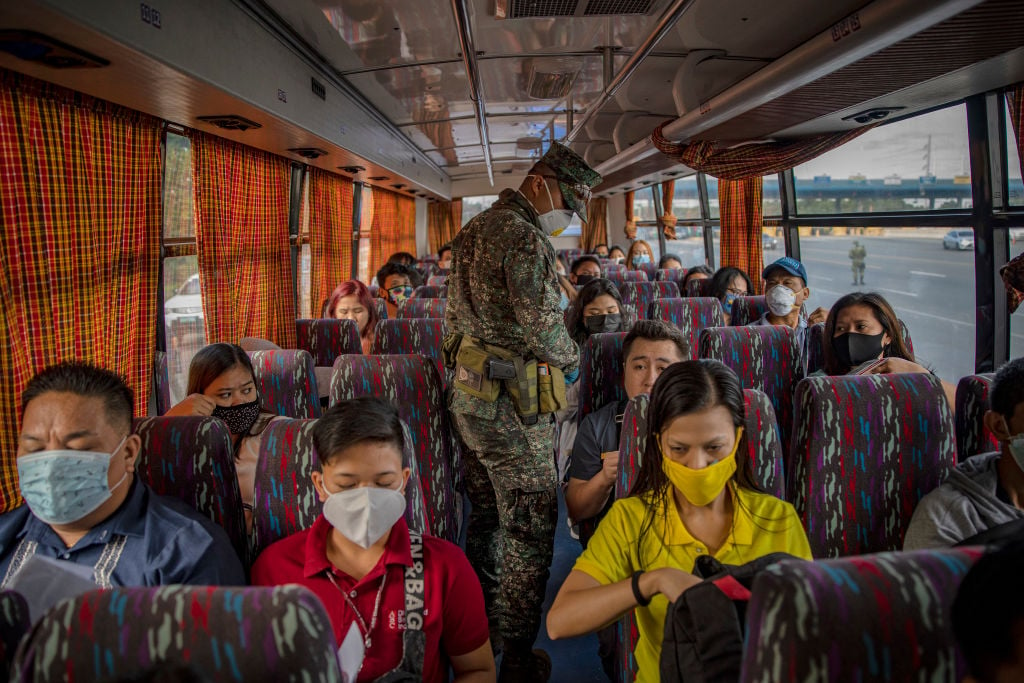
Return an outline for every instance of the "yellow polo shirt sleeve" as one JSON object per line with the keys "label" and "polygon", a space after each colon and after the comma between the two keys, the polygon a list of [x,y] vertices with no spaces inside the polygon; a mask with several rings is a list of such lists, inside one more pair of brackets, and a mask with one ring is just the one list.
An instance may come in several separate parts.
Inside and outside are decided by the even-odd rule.
{"label": "yellow polo shirt sleeve", "polygon": [[602,520],[586,548],[578,558],[573,568],[587,574],[603,585],[615,583],[631,577],[639,568],[637,560],[637,541],[645,512],[643,504],[639,498],[629,497],[615,501],[609,511]]}

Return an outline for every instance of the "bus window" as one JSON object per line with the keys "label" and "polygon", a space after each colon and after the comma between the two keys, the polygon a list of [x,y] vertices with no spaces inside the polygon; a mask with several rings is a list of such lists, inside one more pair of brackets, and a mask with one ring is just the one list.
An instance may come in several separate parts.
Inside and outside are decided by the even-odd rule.
{"label": "bus window", "polygon": [[[975,286],[973,249],[949,249],[943,244],[948,228],[814,228],[800,227],[801,258],[807,270],[811,296],[807,304],[811,310],[819,306],[828,308],[840,297],[852,291],[875,291],[886,298],[909,329],[916,357],[946,381],[954,383],[961,377],[974,372],[975,356]],[[854,239],[866,249],[864,285],[854,285],[851,253]]]}
{"label": "bus window", "polygon": [[763,176],[762,181],[763,194],[762,207],[762,213],[763,217],[781,218],[782,214],[782,210],[779,177],[778,173],[772,175]]}
{"label": "bus window", "polygon": [[462,221],[461,225],[463,226],[471,219],[484,210],[488,208],[498,199],[498,195],[484,195],[486,196],[464,197],[462,200]]}
{"label": "bus window", "polygon": [[1007,174],[1009,189],[1009,206],[1024,206],[1024,182],[1022,182],[1022,173],[1021,162],[1011,122],[1008,106],[1004,102],[1004,107],[1006,111],[1006,122]]}
{"label": "bus window", "polygon": [[709,218],[720,219],[719,197],[718,188],[718,179],[712,176],[706,176],[707,184],[707,189],[709,205]]}
{"label": "bus window", "polygon": [[299,248],[297,281],[299,309],[297,313],[300,318],[318,318],[322,315],[322,311],[314,311],[311,299],[311,255],[310,232],[310,207],[309,203],[310,187],[309,172],[307,168],[302,188],[303,186],[302,208],[298,239]]}
{"label": "bus window", "polygon": [[163,210],[164,236],[165,240],[182,239],[195,240],[191,159],[191,146],[189,138],[166,131],[164,182],[163,194],[164,200]]}
{"label": "bus window", "polygon": [[[1024,357],[1024,305],[1021,305],[1010,318],[1010,330],[1011,334],[1010,349],[1010,359]],[[1010,255],[1011,259],[1024,253],[1024,221],[1015,227],[1010,227]]]}

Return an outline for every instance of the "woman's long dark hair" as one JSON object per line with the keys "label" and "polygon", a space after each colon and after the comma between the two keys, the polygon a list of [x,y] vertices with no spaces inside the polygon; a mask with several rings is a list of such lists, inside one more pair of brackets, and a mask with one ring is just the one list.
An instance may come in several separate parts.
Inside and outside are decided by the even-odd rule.
{"label": "woman's long dark hair", "polygon": [[742,270],[736,267],[728,266],[719,269],[711,278],[710,295],[724,302],[727,292],[733,281],[737,276],[741,277],[745,282],[748,296],[753,294],[752,284],[748,275]]}
{"label": "woman's long dark hair", "polygon": [[567,321],[567,327],[571,336],[578,344],[582,344],[590,335],[585,326],[583,312],[586,306],[600,296],[605,295],[611,296],[617,303],[622,319],[622,331],[628,330],[632,323],[632,316],[627,313],[616,285],[606,278],[596,278],[585,285],[577,294],[575,299],[571,304]]}
{"label": "woman's long dark hair", "polygon": [[227,343],[214,343],[204,347],[197,352],[193,358],[190,365],[186,394],[203,393],[210,384],[224,372],[237,365],[243,366],[255,380],[255,375],[251,361],[247,353],[239,345]]}
{"label": "woman's long dark hair", "polygon": [[885,334],[890,338],[890,342],[882,348],[882,356],[900,358],[913,362],[917,362],[907,346],[902,333],[902,328],[894,310],[884,297],[879,294],[871,292],[866,293],[856,292],[844,296],[835,303],[830,310],[824,326],[823,339],[823,369],[826,374],[832,376],[847,374],[852,368],[843,366],[834,350],[833,341],[839,313],[850,306],[861,305],[869,307],[882,327]]}

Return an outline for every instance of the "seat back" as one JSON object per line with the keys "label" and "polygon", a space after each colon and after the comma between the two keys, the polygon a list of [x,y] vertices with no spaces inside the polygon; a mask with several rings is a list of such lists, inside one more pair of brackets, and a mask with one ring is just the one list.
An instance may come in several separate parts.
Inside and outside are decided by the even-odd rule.
{"label": "seat back", "polygon": [[989,406],[989,393],[995,373],[982,373],[963,377],[958,383],[955,396],[955,426],[958,458],[962,461],[973,455],[999,450],[999,443],[984,424],[983,417]]}
{"label": "seat back", "polygon": [[319,318],[317,319],[297,319],[296,323],[298,348],[309,352],[313,356],[315,367],[331,367],[338,355],[363,353],[358,325],[355,320],[342,320],[330,318]]}
{"label": "seat back", "polygon": [[455,460],[459,452],[455,447],[442,382],[432,361],[420,355],[341,356],[335,363],[330,395],[330,404],[361,396],[380,396],[394,403],[402,419],[408,424],[412,436],[413,456],[418,462],[427,513],[426,532],[454,542],[459,536],[461,521],[461,499],[455,491],[461,464]]}
{"label": "seat back", "polygon": [[447,298],[447,286],[431,285],[422,285],[415,289],[412,296],[414,298],[422,298],[426,299],[435,298]]}
{"label": "seat back", "polygon": [[0,674],[3,680],[7,680],[18,645],[29,630],[31,625],[29,610],[26,600],[22,595],[13,591],[0,591],[0,649]]}
{"label": "seat back", "polygon": [[578,422],[582,422],[583,417],[606,404],[627,399],[623,385],[624,364],[623,357],[623,343],[627,332],[591,334],[586,340],[581,351],[578,415]]}
{"label": "seat back", "polygon": [[654,277],[654,281],[663,281],[674,282],[678,285],[685,271],[679,269],[674,268],[670,269],[659,269],[655,271]]}
{"label": "seat back", "polygon": [[437,318],[444,319],[446,310],[446,299],[437,298],[431,299],[417,299],[408,299],[398,307],[398,318]]}
{"label": "seat back", "polygon": [[956,461],[953,421],[939,378],[922,373],[807,378],[797,385],[794,398],[795,411],[792,444],[786,464],[788,497],[803,520],[814,557],[830,557],[901,549],[905,532],[918,501],[943,481]]}
{"label": "seat back", "polygon": [[624,264],[610,261],[608,259],[600,262],[602,272],[604,277],[608,277],[608,273],[620,273],[625,272],[626,268]]}
{"label": "seat back", "polygon": [[638,319],[647,319],[651,303],[660,299],[673,298],[679,298],[679,290],[676,282],[662,281],[660,282],[624,282],[618,286],[624,304],[633,309]]}
{"label": "seat back", "polygon": [[[806,371],[808,375],[824,368],[824,356],[823,352],[824,340],[824,323],[817,323],[808,327],[807,331],[806,366]],[[913,354],[913,345],[908,328],[902,320],[898,320],[905,343],[909,351]]]}
{"label": "seat back", "polygon": [[311,681],[338,683],[342,680],[331,623],[320,600],[306,588],[294,585],[271,587],[216,587],[176,585],[159,587],[131,587],[92,591],[57,604],[37,623],[16,655],[12,680],[39,683],[134,679],[159,664],[188,666],[212,683],[232,683],[243,680]]}
{"label": "seat back", "polygon": [[692,279],[686,283],[685,292],[685,296],[690,297],[707,297],[711,296],[711,278],[699,278],[697,279]]}
{"label": "seat back", "polygon": [[319,417],[321,411],[312,355],[306,350],[270,350],[249,352],[260,397],[263,409],[278,415],[295,418],[308,419]]}
{"label": "seat back", "polygon": [[[310,476],[319,466],[312,435],[316,420],[274,420],[266,429],[261,441],[259,457],[256,469],[252,536],[250,540],[250,557],[254,560],[266,547],[279,540],[310,527],[321,513],[322,506]],[[418,462],[413,456],[411,434],[403,421],[406,448],[403,453],[403,464],[412,470],[406,490],[406,519],[412,529],[425,530],[425,508],[420,480]]]}
{"label": "seat back", "polygon": [[753,478],[765,492],[784,500],[786,496],[782,443],[779,428],[771,402],[763,392],[755,389],[743,389],[745,416],[744,435],[746,454],[750,461]]}
{"label": "seat back", "polygon": [[446,388],[449,384],[447,376],[451,371],[444,366],[441,349],[441,345],[447,333],[447,328],[444,320],[440,318],[400,318],[396,320],[382,320],[377,323],[371,353],[375,355],[392,354],[404,355],[413,354],[420,354],[431,360]]}
{"label": "seat back", "polygon": [[136,464],[136,473],[155,493],[180,500],[224,529],[243,564],[247,558],[247,543],[241,495],[235,470],[234,453],[229,430],[224,422],[216,418],[202,416],[152,417],[135,419],[133,432],[139,435],[142,445]]}
{"label": "seat back", "polygon": [[382,298],[374,296],[373,301],[377,311],[377,319],[379,320],[388,319],[389,317],[386,301]]}
{"label": "seat back", "polygon": [[648,262],[635,267],[633,269],[647,274],[647,280],[653,280],[656,272],[658,270],[657,263],[652,262]]}
{"label": "seat back", "polygon": [[156,401],[155,409],[157,415],[164,415],[171,407],[170,385],[167,356],[164,351],[156,351],[154,358],[153,383]]}
{"label": "seat back", "polygon": [[804,374],[802,354],[792,329],[782,326],[709,327],[700,332],[699,357],[719,360],[731,368],[738,376],[742,387],[761,390],[768,396],[775,410],[783,445],[783,453],[787,452],[792,421],[792,400],[794,387]]}
{"label": "seat back", "polygon": [[579,248],[569,248],[565,249],[558,249],[557,254],[567,261],[567,265],[571,266],[572,262],[583,255],[583,249]]}
{"label": "seat back", "polygon": [[778,683],[881,680],[897,682],[963,680],[967,669],[955,643],[950,613],[960,583],[981,552],[976,548],[958,548],[900,553],[888,553],[812,562],[782,562],[760,573],[754,584],[747,612],[747,628],[740,680],[744,683]]}
{"label": "seat back", "polygon": [[677,327],[682,333],[689,345],[691,357],[696,358],[698,350],[700,331],[707,328],[724,326],[723,309],[719,300],[712,297],[693,297],[691,298],[664,298],[653,301],[650,306],[649,313],[650,319],[668,322]]}
{"label": "seat back", "polygon": [[427,286],[442,287],[446,285],[447,278],[447,274],[442,275],[440,274],[428,276],[426,284]]}
{"label": "seat back", "polygon": [[767,305],[766,298],[763,296],[745,296],[737,297],[733,304],[730,324],[734,326],[740,326],[747,325],[758,320],[769,310]]}
{"label": "seat back", "polygon": [[249,352],[264,350],[282,350],[282,347],[271,341],[266,339],[254,337],[241,337],[239,341],[239,345],[244,351]]}

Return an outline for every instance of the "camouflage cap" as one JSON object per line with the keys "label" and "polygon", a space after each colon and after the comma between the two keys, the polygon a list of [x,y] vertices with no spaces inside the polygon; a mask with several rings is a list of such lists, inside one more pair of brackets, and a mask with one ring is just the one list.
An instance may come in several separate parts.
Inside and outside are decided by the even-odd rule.
{"label": "camouflage cap", "polygon": [[557,142],[553,142],[547,151],[539,161],[552,171],[559,182],[559,186],[566,206],[578,215],[585,223],[587,220],[587,205],[591,196],[591,189],[602,183],[602,177],[587,164],[583,158],[567,147]]}

